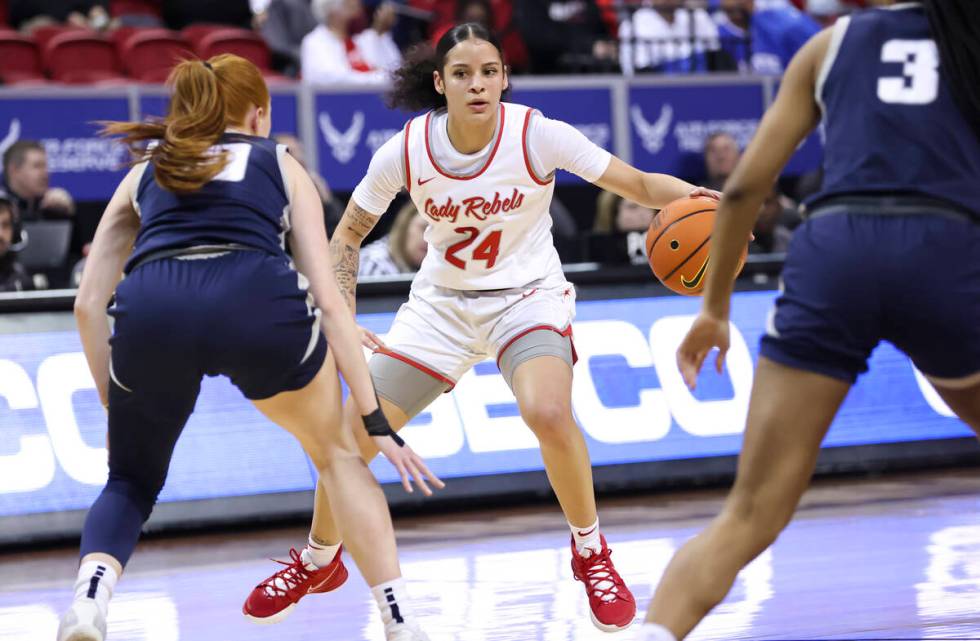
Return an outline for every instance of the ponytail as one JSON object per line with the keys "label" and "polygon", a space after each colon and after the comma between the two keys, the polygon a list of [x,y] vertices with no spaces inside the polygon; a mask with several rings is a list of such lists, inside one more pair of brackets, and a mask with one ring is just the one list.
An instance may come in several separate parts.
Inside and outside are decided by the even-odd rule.
{"label": "ponytail", "polygon": [[[206,61],[184,60],[176,65],[166,82],[173,88],[168,114],[163,118],[139,122],[108,122],[102,129],[102,135],[123,135],[122,141],[133,152],[136,162],[149,161],[153,165],[156,182],[163,188],[176,193],[190,193],[198,190],[220,173],[230,161],[227,152],[214,153],[211,149],[229,126],[242,125],[249,110],[253,105],[265,108],[269,107],[269,93],[260,72],[251,62],[234,55],[224,54]],[[156,141],[156,145],[143,146],[148,141]]]}
{"label": "ponytail", "polygon": [[955,102],[978,138],[980,138],[980,38],[976,32],[980,23],[980,4],[975,0],[927,0],[924,4],[931,31],[939,49],[943,74],[947,79]]}
{"label": "ponytail", "polygon": [[400,67],[394,72],[393,88],[387,99],[388,106],[409,111],[432,110],[447,106],[446,97],[435,90],[433,72],[443,73],[446,57],[451,49],[461,42],[471,39],[485,40],[493,45],[500,55],[502,63],[505,63],[501,46],[497,38],[483,25],[471,22],[458,25],[448,30],[439,40],[434,50],[429,45],[422,45],[411,50]]}

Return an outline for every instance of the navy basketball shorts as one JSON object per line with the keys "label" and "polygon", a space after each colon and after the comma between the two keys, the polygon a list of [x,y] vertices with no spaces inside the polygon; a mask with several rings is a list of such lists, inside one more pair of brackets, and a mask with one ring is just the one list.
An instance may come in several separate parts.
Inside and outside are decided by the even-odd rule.
{"label": "navy basketball shorts", "polygon": [[793,234],[782,276],[782,289],[762,339],[760,355],[784,365],[813,372],[853,383],[858,375],[866,371],[869,355],[881,340],[889,341],[912,358],[913,364],[929,378],[953,381],[980,373],[980,225],[962,216],[831,213],[819,216],[819,210]]}
{"label": "navy basketball shorts", "polygon": [[320,329],[320,315],[307,291],[307,282],[291,265],[288,258],[257,251],[240,250],[214,254],[154,260],[138,266],[118,285],[115,304],[109,312],[116,319],[111,344],[111,376],[120,398],[131,394],[159,406],[164,398],[173,409],[192,410],[202,376],[227,375],[248,399],[257,400],[305,387],[319,371],[326,356],[326,341]]}

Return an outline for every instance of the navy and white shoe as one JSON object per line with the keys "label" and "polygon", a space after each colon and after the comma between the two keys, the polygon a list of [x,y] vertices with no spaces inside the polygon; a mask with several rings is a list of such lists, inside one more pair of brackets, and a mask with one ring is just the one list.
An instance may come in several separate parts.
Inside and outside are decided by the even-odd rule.
{"label": "navy and white shoe", "polygon": [[79,599],[74,601],[62,617],[57,636],[57,641],[104,641],[106,634],[106,622],[105,617],[93,599]]}

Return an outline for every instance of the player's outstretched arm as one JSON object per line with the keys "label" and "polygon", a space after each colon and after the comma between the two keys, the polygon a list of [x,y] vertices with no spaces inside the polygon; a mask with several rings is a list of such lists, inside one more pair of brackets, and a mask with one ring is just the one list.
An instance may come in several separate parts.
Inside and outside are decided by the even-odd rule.
{"label": "player's outstretched arm", "polygon": [[764,116],[757,131],[725,185],[724,194],[718,209],[710,250],[711,269],[707,273],[704,297],[704,312],[727,321],[729,304],[736,273],[745,241],[755,224],[762,203],[781,171],[800,144],[819,122],[820,114],[814,91],[818,69],[824,59],[831,34],[829,29],[815,36],[793,58],[783,78],[776,100]]}
{"label": "player's outstretched arm", "polygon": [[379,406],[361,346],[360,334],[354,321],[354,317],[338,287],[331,261],[320,201],[314,184],[305,170],[292,156],[285,155],[285,163],[290,187],[293,227],[290,245],[298,268],[310,281],[310,287],[317,305],[322,312],[323,328],[337,362],[338,368],[351,389],[351,393],[362,414],[369,414],[377,410]]}
{"label": "player's outstretched arm", "polygon": [[[346,273],[350,278],[349,300],[345,300],[334,274],[318,193],[310,177],[294,158],[287,155],[286,169],[290,179],[290,189],[293,212],[293,235],[291,245],[297,265],[309,280],[315,300],[323,315],[323,326],[339,369],[349,387],[362,416],[365,428],[379,449],[399,471],[409,492],[413,491],[408,480],[411,476],[427,496],[432,492],[425,478],[436,488],[444,487],[443,482],[428,470],[421,458],[394,433],[380,408],[361,345],[361,337],[355,322],[353,311],[353,287],[356,282],[356,261],[352,273]],[[367,228],[357,241],[349,240],[358,249],[361,241],[371,228]],[[340,227],[347,221],[357,217],[345,215]],[[363,228],[352,225],[355,230]]]}
{"label": "player's outstretched arm", "polygon": [[351,198],[329,244],[334,272],[341,291],[352,314],[356,313],[356,286],[359,267],[359,256],[361,244],[377,223],[379,217],[363,209]]}
{"label": "player's outstretched arm", "polygon": [[765,115],[755,135],[726,184],[711,236],[710,259],[713,266],[707,273],[702,310],[677,350],[677,363],[686,384],[693,390],[703,362],[712,349],[717,348],[716,368],[720,373],[729,344],[729,311],[734,279],[745,243],[756,221],[762,202],[783,168],[804,138],[813,130],[820,118],[819,109],[815,102],[814,91],[818,69],[825,57],[831,34],[829,30],[814,37],[794,58],[784,76],[777,99]]}
{"label": "player's outstretched arm", "polygon": [[74,311],[84,352],[103,406],[108,404],[110,350],[109,346],[110,330],[106,308],[121,277],[125,262],[131,253],[140,224],[140,220],[132,205],[132,195],[135,191],[136,168],[130,171],[117,188],[100,221],[86,262],[74,305]]}
{"label": "player's outstretched arm", "polygon": [[707,195],[717,197],[717,192],[700,188],[676,177],[664,174],[642,172],[613,155],[608,167],[602,175],[594,184],[605,190],[615,193],[623,198],[654,209],[659,209],[676,199],[691,195]]}

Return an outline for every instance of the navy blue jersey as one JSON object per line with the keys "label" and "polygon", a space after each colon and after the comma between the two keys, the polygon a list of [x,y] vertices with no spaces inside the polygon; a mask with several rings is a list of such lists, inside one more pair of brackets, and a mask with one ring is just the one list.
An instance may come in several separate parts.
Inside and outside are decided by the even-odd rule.
{"label": "navy blue jersey", "polygon": [[923,8],[915,3],[891,9],[878,9],[857,13],[838,22],[816,89],[816,97],[823,110],[826,135],[823,189],[813,200],[840,194],[913,192],[951,202],[980,216],[980,141],[955,104]]}
{"label": "navy blue jersey", "polygon": [[268,139],[237,134],[224,134],[217,145],[230,153],[230,162],[219,175],[196,192],[176,195],[155,182],[152,164],[147,165],[139,182],[135,199],[141,219],[141,225],[132,255],[126,267],[127,274],[141,260],[154,253],[197,246],[240,245],[278,255],[284,253],[284,235],[289,229],[289,201],[281,164],[285,148]]}

